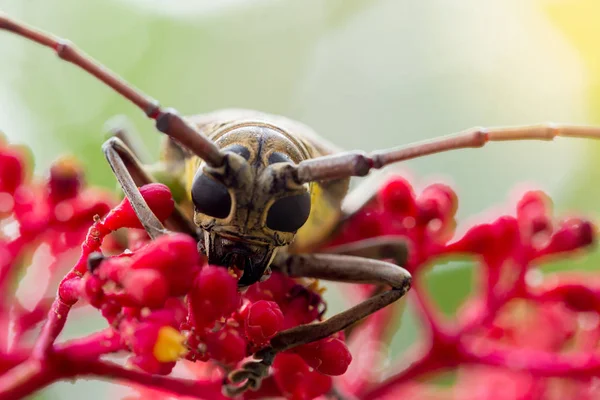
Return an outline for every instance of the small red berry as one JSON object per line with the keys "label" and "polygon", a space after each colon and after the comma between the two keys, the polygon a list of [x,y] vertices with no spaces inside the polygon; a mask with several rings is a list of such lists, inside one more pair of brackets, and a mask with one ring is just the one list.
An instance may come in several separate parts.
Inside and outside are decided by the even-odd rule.
{"label": "small red berry", "polygon": [[247,316],[245,322],[245,332],[248,338],[253,342],[257,344],[261,344],[265,343],[283,328],[284,317],[277,303],[269,301],[260,300],[249,307],[247,312]]}
{"label": "small red berry", "polygon": [[278,272],[274,272],[268,280],[263,282],[257,283],[249,287],[244,296],[251,301],[256,302],[261,300],[273,301],[281,305],[285,301],[290,289],[295,283],[292,279]]}
{"label": "small red berry", "polygon": [[436,219],[444,222],[454,217],[458,206],[458,199],[456,194],[449,186],[442,184],[432,184],[424,189],[417,199],[418,213],[418,221],[422,224],[426,224]]}
{"label": "small red berry", "polygon": [[517,215],[519,219],[523,218],[527,218],[528,215],[541,215],[539,214],[547,215],[552,213],[552,202],[548,195],[541,191],[528,191],[522,196],[517,205]]}
{"label": "small red berry", "polygon": [[[174,208],[174,203],[169,189],[165,184],[153,183],[140,187],[140,192],[150,208],[160,221],[164,221],[172,212]],[[116,230],[123,227],[132,228],[143,228],[130,203],[128,198],[124,198],[122,202],[109,213],[105,218],[104,223],[107,228],[111,230]]]}
{"label": "small red berry", "polygon": [[314,370],[310,370],[308,366],[299,355],[291,353],[280,353],[275,358],[273,365],[273,374],[276,382],[279,388],[285,396],[292,399],[305,400],[313,399],[331,391],[332,383],[331,377],[322,374]]}
{"label": "small red berry", "polygon": [[600,311],[600,291],[589,287],[581,283],[577,283],[564,283],[557,286],[540,294],[539,298],[546,300],[560,301],[572,310],[577,312]]}
{"label": "small red berry", "polygon": [[379,192],[378,196],[380,203],[383,205],[384,209],[398,215],[415,215],[416,207],[414,192],[411,186],[406,179],[399,177],[389,181]]}
{"label": "small red berry", "polygon": [[144,247],[140,249],[133,255],[131,269],[153,269],[161,272],[169,282],[171,295],[176,296],[185,295],[189,290],[199,269],[198,266],[200,258],[197,248],[197,244],[193,237],[180,233],[164,235],[149,243]]}
{"label": "small red berry", "polygon": [[570,218],[561,222],[559,226],[552,236],[549,243],[546,248],[542,249],[539,254],[541,255],[552,254],[563,252],[572,251],[582,247],[589,246],[595,242],[595,227],[591,222],[577,218]]}
{"label": "small red berry", "polygon": [[138,305],[142,307],[157,308],[163,306],[169,294],[169,288],[168,283],[164,275],[158,271],[150,269],[141,269],[131,271],[127,274],[122,283],[125,290]]}
{"label": "small red berry", "polygon": [[188,305],[190,309],[193,324],[198,327],[205,327],[222,317],[230,314],[240,305],[240,298],[237,288],[237,282],[235,278],[231,276],[224,267],[208,266],[203,268],[196,280],[193,287],[188,295]]}
{"label": "small red berry", "polygon": [[78,194],[83,182],[83,172],[81,166],[74,157],[63,157],[55,162],[50,168],[50,175],[48,181],[48,187],[50,200],[55,204],[64,200],[73,198]]}
{"label": "small red berry", "polygon": [[313,343],[298,347],[295,352],[301,356],[305,360],[307,364],[323,374],[337,376],[345,373],[352,359],[352,357],[346,345],[342,340],[335,338],[326,338]]}
{"label": "small red berry", "polygon": [[22,184],[25,176],[24,164],[22,160],[22,156],[19,152],[9,148],[4,148],[0,150],[0,192],[14,193],[15,189]]}
{"label": "small red berry", "polygon": [[223,329],[215,332],[210,332],[205,339],[209,355],[213,359],[224,364],[230,365],[238,362],[246,357],[247,342],[237,330],[227,327]]}

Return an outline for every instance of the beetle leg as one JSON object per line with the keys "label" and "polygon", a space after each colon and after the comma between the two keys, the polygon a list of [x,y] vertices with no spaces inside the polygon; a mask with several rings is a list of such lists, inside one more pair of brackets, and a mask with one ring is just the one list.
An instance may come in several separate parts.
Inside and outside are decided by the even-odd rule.
{"label": "beetle leg", "polygon": [[412,280],[410,273],[403,268],[388,262],[353,256],[334,254],[318,254],[310,255],[296,254],[292,255],[288,254],[274,261],[274,266],[290,277],[305,277],[350,283],[368,283],[390,285],[391,289],[370,298],[349,309],[331,317],[324,321],[313,324],[299,326],[279,333],[271,339],[271,347],[277,352],[325,338],[347,327],[399,299],[409,290]]}
{"label": "beetle leg", "polygon": [[[129,199],[133,208],[145,229],[151,238],[159,236],[165,232],[165,228],[150,209],[137,188],[146,184],[156,182],[144,169],[142,165],[122,141],[117,137],[112,137],[104,143],[103,150],[108,161],[117,179],[125,194]],[[196,237],[197,235],[196,230],[193,224],[182,212],[176,204],[173,212],[166,222],[167,226],[170,230],[184,232]]]}
{"label": "beetle leg", "polygon": [[370,283],[390,286],[391,289],[381,292],[358,304],[321,322],[299,326],[280,332],[271,339],[270,346],[258,352],[255,357],[261,361],[254,361],[244,364],[241,369],[232,372],[229,376],[231,384],[225,386],[225,392],[229,394],[238,394],[249,388],[257,387],[266,375],[275,355],[279,352],[322,339],[345,329],[373,313],[391,304],[399,299],[409,290],[411,283],[411,276],[409,272],[398,266],[388,262],[353,256],[334,254],[283,254],[275,259],[273,266],[290,277],[304,277],[351,283]]}
{"label": "beetle leg", "polygon": [[[396,265],[405,265],[407,261],[409,251],[406,238],[402,236],[391,236],[386,236],[369,238],[354,242],[326,248],[323,252],[334,254],[342,254],[380,260],[388,259],[393,261]],[[372,289],[371,296],[375,296],[385,290],[387,285],[383,284],[378,284]],[[344,330],[346,337],[350,337],[355,328],[357,328],[362,321],[359,321]]]}
{"label": "beetle leg", "polygon": [[296,183],[301,184],[316,181],[324,181],[354,176],[365,176],[373,169],[379,169],[391,164],[424,156],[459,149],[482,147],[489,142],[504,141],[533,140],[552,140],[556,137],[562,137],[600,139],[600,127],[565,125],[548,124],[526,126],[487,128],[472,128],[453,135],[441,137],[428,141],[390,149],[375,151],[370,153],[358,152],[347,152],[310,159],[300,162],[294,170],[292,176]]}
{"label": "beetle leg", "polygon": [[384,236],[369,238],[354,242],[335,246],[324,249],[323,252],[330,254],[340,254],[378,260],[387,259],[393,259],[396,265],[402,265],[406,264],[408,253],[408,245],[404,236],[388,235],[390,236]]}

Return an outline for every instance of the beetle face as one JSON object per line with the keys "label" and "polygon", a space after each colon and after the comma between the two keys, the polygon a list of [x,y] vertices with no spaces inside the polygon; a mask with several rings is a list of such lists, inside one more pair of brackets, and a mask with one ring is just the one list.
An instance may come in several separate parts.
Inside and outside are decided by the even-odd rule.
{"label": "beetle face", "polygon": [[229,171],[214,171],[204,165],[200,166],[193,181],[191,195],[195,210],[194,221],[204,231],[202,247],[208,258],[209,263],[240,269],[243,273],[238,286],[247,286],[260,280],[270,264],[278,248],[289,245],[293,240],[298,229],[302,227],[309,217],[311,206],[310,194],[307,186],[290,185],[279,181],[273,165],[282,163],[293,164],[303,160],[303,155],[283,134],[265,127],[254,127],[235,128],[215,141],[229,156]]}
{"label": "beetle face", "polygon": [[220,234],[206,232],[204,240],[210,264],[232,267],[243,272],[242,276],[238,282],[238,287],[242,288],[263,280],[269,277],[270,273],[269,266],[276,252],[277,247],[267,243],[263,244],[252,243],[244,240],[243,238],[237,238]]}

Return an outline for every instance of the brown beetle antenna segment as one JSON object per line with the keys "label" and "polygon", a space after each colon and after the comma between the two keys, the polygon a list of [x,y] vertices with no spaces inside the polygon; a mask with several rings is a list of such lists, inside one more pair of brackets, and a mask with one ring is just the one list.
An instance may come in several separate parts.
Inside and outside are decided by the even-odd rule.
{"label": "brown beetle antenna segment", "polygon": [[489,142],[501,141],[540,140],[550,141],[559,136],[564,137],[595,139],[600,139],[600,127],[556,125],[548,123],[540,125],[491,128],[474,128],[449,136],[437,138],[426,142],[411,144],[407,146],[377,151],[367,154],[363,152],[349,152],[302,161],[292,173],[295,181],[299,183],[337,179],[353,176],[365,176],[373,169],[378,169],[391,164],[424,156],[458,149],[482,147]]}
{"label": "brown beetle antenna segment", "polygon": [[42,45],[53,49],[61,59],[73,63],[97,78],[137,106],[150,118],[155,120],[157,129],[176,140],[198,156],[205,160],[207,164],[215,168],[224,165],[224,156],[215,144],[195,129],[172,109],[163,109],[158,102],[131,85],[123,79],[83,52],[67,40],[62,39],[9,18],[5,14],[0,12],[0,29],[6,30]]}

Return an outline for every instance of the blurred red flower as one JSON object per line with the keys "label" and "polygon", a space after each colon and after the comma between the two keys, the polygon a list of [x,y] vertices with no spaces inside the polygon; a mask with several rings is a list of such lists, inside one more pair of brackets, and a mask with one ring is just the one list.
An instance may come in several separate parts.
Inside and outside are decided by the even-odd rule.
{"label": "blurred red flower", "polygon": [[[52,166],[48,178],[39,182],[31,177],[21,149],[3,143],[0,147],[0,292],[4,297],[0,303],[0,400],[24,397],[57,380],[91,376],[127,382],[145,399],[160,397],[164,391],[187,398],[221,399],[228,373],[268,346],[270,339],[280,331],[322,319],[326,307],[317,282],[292,279],[276,271],[266,280],[239,294],[237,287],[238,271],[206,264],[193,238],[174,232],[149,241],[127,199],[115,206],[110,197],[86,186],[76,161],[63,159]],[[336,246],[371,237],[392,236],[409,244],[409,261],[404,267],[413,274],[413,288],[410,294],[427,335],[395,364],[386,366],[387,335],[404,306],[399,303],[382,310],[345,332],[277,354],[259,389],[241,394],[243,398],[285,397],[293,400],[326,397],[368,399],[402,398],[513,399],[595,398],[599,395],[595,378],[600,376],[600,354],[596,350],[600,336],[600,281],[593,275],[570,273],[540,274],[539,264],[555,257],[569,258],[595,242],[595,227],[585,218],[555,219],[549,198],[539,190],[523,194],[513,215],[499,215],[492,221],[472,226],[462,235],[455,234],[458,197],[448,185],[432,184],[418,194],[403,177],[387,181],[378,194],[359,214],[349,220],[327,246]],[[477,288],[451,321],[447,321],[429,299],[422,281],[424,271],[440,259],[466,256],[476,259],[478,276]],[[54,301],[43,296],[30,311],[19,304],[13,286],[24,257],[42,246],[48,246],[48,269],[53,279],[63,275]],[[56,343],[72,307],[79,302],[88,303],[107,320],[108,328],[87,337]],[[168,187],[156,183],[139,189],[156,216],[164,221],[175,206]],[[81,243],[79,260],[66,274],[59,268],[69,251]],[[364,284],[347,293],[356,302],[369,296],[376,288]],[[451,386],[435,384],[436,375],[455,370]],[[129,356],[126,366],[104,359],[105,355],[118,352]],[[171,372],[178,363],[187,368],[188,379]],[[128,250],[114,233],[117,229],[128,233]],[[33,342],[30,335],[41,321],[44,327]]]}

